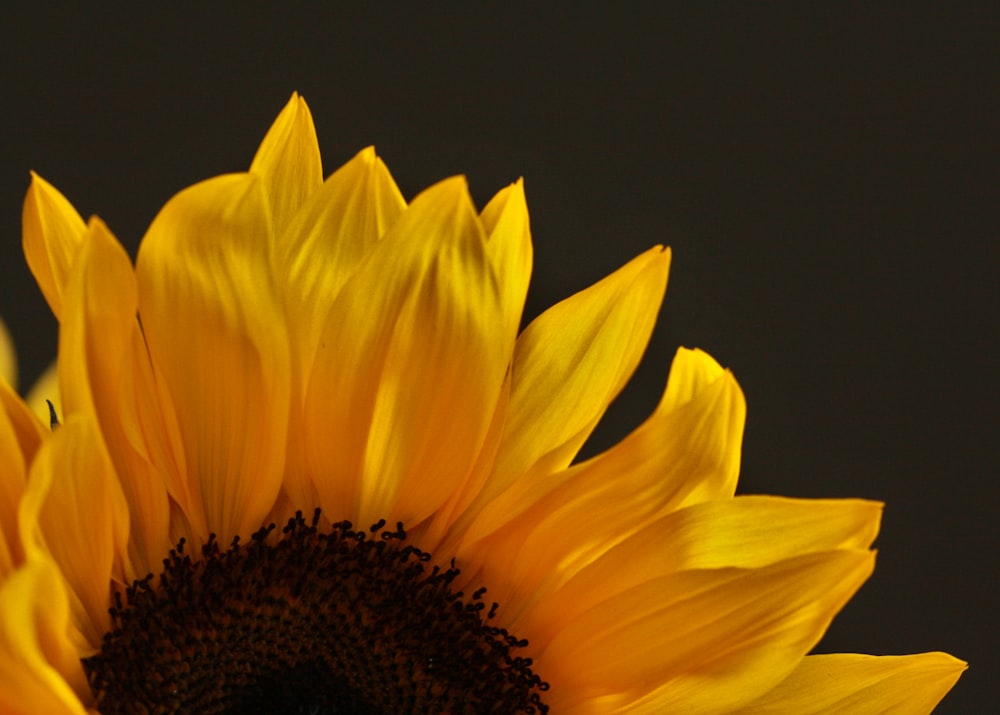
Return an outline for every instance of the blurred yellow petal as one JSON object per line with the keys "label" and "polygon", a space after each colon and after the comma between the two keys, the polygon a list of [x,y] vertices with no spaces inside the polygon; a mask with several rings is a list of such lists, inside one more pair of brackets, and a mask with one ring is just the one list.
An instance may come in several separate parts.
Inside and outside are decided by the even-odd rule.
{"label": "blurred yellow petal", "polygon": [[323,181],[321,158],[312,116],[306,103],[297,93],[293,93],[290,99],[271,127],[258,149],[249,170],[262,178],[269,201],[275,238],[281,237],[297,212],[320,187]]}
{"label": "blurred yellow petal", "polygon": [[729,569],[685,571],[654,579],[598,603],[584,613],[576,614],[574,595],[598,585],[593,582],[568,585],[548,614],[551,619],[528,630],[548,642],[538,658],[539,669],[552,675],[554,692],[549,701],[554,710],[595,699],[613,713],[613,704],[626,705],[641,692],[641,684],[662,683],[654,695],[642,694],[648,703],[656,703],[662,712],[726,712],[757,697],[783,680],[818,641],[832,619],[872,571],[874,555],[866,551],[835,551],[804,555],[758,569]]}
{"label": "blurred yellow petal", "polygon": [[[67,298],[60,327],[59,366],[65,420],[82,413],[91,416],[100,429],[128,503],[133,525],[129,548],[128,575],[136,579],[161,566],[162,556],[171,546],[168,534],[169,511],[166,487],[160,474],[128,438],[129,427],[123,419],[130,414],[123,406],[134,362],[131,355],[139,328],[137,317],[137,294],[131,260],[100,219],[91,219],[86,240],[78,255],[65,292]],[[141,348],[140,359],[146,359],[145,349]]]}
{"label": "blurred yellow petal", "polygon": [[76,693],[86,689],[82,666],[77,653],[67,636],[69,620],[69,606],[62,582],[55,567],[43,560],[36,560],[26,565],[0,584],[0,713],[7,715],[83,715],[86,711]]}
{"label": "blurred yellow petal", "polygon": [[24,253],[30,268],[44,296],[57,319],[61,314],[64,290],[75,255],[83,240],[86,229],[84,222],[69,201],[51,185],[32,171],[32,181],[26,196],[22,212]]}
{"label": "blurred yellow petal", "polygon": [[930,713],[957,681],[967,666],[964,662],[944,653],[934,652],[907,656],[876,656],[852,654],[808,655],[785,680],[758,700],[738,710],[736,715],[783,715],[787,713],[802,715],[923,715]]}
{"label": "blurred yellow petal", "polygon": [[29,558],[36,552],[56,563],[68,588],[73,622],[88,645],[96,650],[111,621],[109,614],[112,581],[124,582],[124,560],[129,531],[127,507],[112,464],[104,448],[99,431],[89,415],[73,415],[43,443],[34,461],[18,515],[21,539]]}
{"label": "blurred yellow petal", "polygon": [[17,387],[17,360],[13,342],[5,323],[0,318],[0,379],[15,388]]}
{"label": "blurred yellow petal", "polygon": [[[371,523],[380,518],[417,523],[431,514],[466,478],[483,444],[506,370],[501,337],[494,328],[501,319],[498,287],[486,254],[485,237],[462,178],[442,182],[418,196],[338,295],[330,311],[308,389],[305,414],[306,436],[311,452],[310,462],[324,511]],[[326,438],[330,433],[340,436],[336,442]]]}
{"label": "blurred yellow petal", "polygon": [[[0,408],[0,584],[23,559],[23,551],[17,531],[17,509],[26,483],[27,463],[12,420],[6,409]],[[5,384],[0,389],[7,389]]]}
{"label": "blurred yellow petal", "polygon": [[274,502],[281,484],[289,397],[289,352],[284,324],[270,270],[270,222],[263,187],[254,174],[227,175],[206,181],[180,192],[157,215],[141,244],[136,269],[142,325],[158,380],[162,380],[179,429],[186,457],[186,493],[176,495],[191,502],[181,504],[199,538],[206,539],[210,533],[247,535],[258,528]]}

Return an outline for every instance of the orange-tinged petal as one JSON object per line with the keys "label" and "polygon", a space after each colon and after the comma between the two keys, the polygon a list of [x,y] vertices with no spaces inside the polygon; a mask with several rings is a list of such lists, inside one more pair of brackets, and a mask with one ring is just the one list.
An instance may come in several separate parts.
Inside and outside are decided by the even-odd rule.
{"label": "orange-tinged petal", "polygon": [[260,181],[253,173],[216,177],[180,192],[162,209],[150,227],[140,247],[136,270],[141,320],[164,410],[166,423],[176,425],[185,455],[185,472],[171,490],[201,540],[213,532],[226,542],[235,534],[246,536],[258,529],[271,508],[281,486],[289,399],[288,379],[290,364],[284,320],[273,283],[269,249],[271,228],[266,197]]}
{"label": "orange-tinged petal", "polygon": [[788,712],[803,715],[924,715],[930,713],[957,681],[968,665],[946,653],[933,652],[906,656],[876,656],[853,654],[808,655],[785,680],[758,700],[737,711],[737,715],[783,715]]}
{"label": "orange-tinged petal", "polygon": [[289,101],[272,125],[258,149],[250,167],[251,172],[259,175],[263,178],[271,209],[275,238],[279,240],[297,212],[313,193],[318,190],[323,181],[320,151],[312,117],[305,100],[294,92]]}
{"label": "orange-tinged petal", "polygon": [[532,269],[533,255],[527,206],[522,179],[495,194],[482,212],[481,219],[488,235],[487,252],[499,281],[504,318],[503,329],[509,346],[506,351],[512,351],[520,325]]}
{"label": "orange-tinged petal", "polygon": [[68,587],[73,622],[88,645],[96,651],[111,622],[108,612],[112,581],[123,582],[129,523],[127,506],[111,462],[98,429],[91,416],[82,414],[69,417],[41,446],[33,464],[18,515],[21,540],[27,554],[39,553],[51,558],[58,567]]}
{"label": "orange-tinged petal", "polygon": [[57,319],[61,316],[64,290],[75,255],[83,240],[86,229],[84,222],[68,200],[51,185],[32,171],[32,180],[25,199],[22,215],[23,231],[23,247],[28,264],[44,296]]}
{"label": "orange-tinged petal", "polygon": [[[846,550],[803,555],[758,569],[721,569],[686,571],[658,578],[602,601],[586,612],[563,619],[558,608],[551,609],[556,622],[536,623],[528,632],[529,641],[537,630],[547,644],[535,662],[553,683],[548,704],[566,712],[632,712],[628,706],[640,700],[645,712],[726,712],[750,701],[782,681],[820,638],[832,619],[873,570],[873,552]],[[572,605],[575,588],[567,588],[557,603]],[[651,695],[648,691],[652,683],[664,683]]]}
{"label": "orange-tinged petal", "polygon": [[69,603],[56,567],[42,559],[34,559],[0,584],[0,713],[7,715],[84,715],[86,711],[76,692],[87,692],[87,685],[79,657],[68,636],[70,613]]}
{"label": "orange-tinged petal", "polygon": [[536,489],[538,480],[567,466],[634,371],[649,340],[665,290],[670,253],[658,247],[644,253],[598,283],[548,309],[525,329],[517,340],[512,369],[512,391],[507,411],[504,434],[493,473],[465,518],[477,518],[466,538],[470,543],[489,534],[509,522],[534,501],[525,495]]}
{"label": "orange-tinged petal", "polygon": [[0,379],[13,387],[17,387],[17,361],[15,351],[11,337],[5,323],[0,318]]}
{"label": "orange-tinged petal", "polygon": [[507,368],[496,326],[502,320],[498,287],[486,253],[485,236],[462,178],[441,182],[418,196],[340,292],[329,314],[306,397],[305,426],[312,470],[324,512],[332,518],[349,516],[363,525],[383,517],[413,525],[430,515],[464,482],[482,447]]}
{"label": "orange-tinged petal", "polygon": [[[131,262],[124,250],[100,220],[95,218],[90,221],[87,237],[79,252],[65,292],[66,299],[60,328],[59,365],[61,391],[67,419],[78,413],[91,414],[100,428],[128,503],[132,526],[127,574],[130,580],[160,568],[163,555],[169,549],[168,528],[169,510],[165,480],[144,455],[129,439],[128,433],[133,427],[127,423],[122,403],[132,394],[128,390],[134,359],[132,353],[139,328],[137,317],[137,292]],[[156,410],[155,403],[137,407],[141,410]],[[146,359],[145,349],[140,345],[137,359]]]}

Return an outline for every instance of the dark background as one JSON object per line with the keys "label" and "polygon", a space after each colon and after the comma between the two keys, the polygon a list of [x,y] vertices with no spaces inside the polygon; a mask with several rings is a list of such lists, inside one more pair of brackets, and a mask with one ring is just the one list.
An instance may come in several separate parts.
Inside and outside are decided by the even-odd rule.
{"label": "dark background", "polygon": [[293,89],[305,94],[315,117],[328,174],[366,144],[375,144],[408,198],[445,175],[466,173],[478,204],[518,176],[525,176],[536,251],[529,315],[589,284],[655,243],[671,244],[675,257],[666,304],[643,366],[598,433],[591,450],[617,440],[653,409],[676,345],[702,346],[735,371],[749,401],[741,491],[816,497],[862,496],[887,501],[877,572],[836,621],[819,650],[901,653],[941,649],[971,661],[971,668],[938,713],[977,713],[992,710],[991,682],[996,668],[996,362],[992,350],[997,327],[998,6],[962,3],[929,9],[843,4],[828,8],[741,4],[595,13],[567,4],[538,10],[505,5],[331,8],[317,4],[212,4],[210,8],[97,10],[67,3],[4,14],[0,55],[0,310],[18,343],[25,387],[54,355],[57,328],[20,255],[20,211],[31,168],[62,190],[84,216],[99,213],[131,251],[163,201],[200,178],[247,167],[258,142]]}

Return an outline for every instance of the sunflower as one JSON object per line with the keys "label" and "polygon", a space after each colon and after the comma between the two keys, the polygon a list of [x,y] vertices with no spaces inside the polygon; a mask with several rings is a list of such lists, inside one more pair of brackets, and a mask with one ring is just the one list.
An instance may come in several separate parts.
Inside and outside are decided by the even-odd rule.
{"label": "sunflower", "polygon": [[966,665],[942,652],[908,656],[808,655],[838,611],[872,572],[881,505],[867,501],[734,496],[746,408],[733,375],[700,350],[678,349],[658,408],[632,434],[594,458],[574,462],[577,453],[636,366],[650,336],[666,286],[670,252],[656,246],[519,329],[533,258],[523,183],[506,186],[479,213],[461,177],[435,184],[407,204],[375,151],[366,148],[324,181],[312,118],[304,101],[294,94],[259,147],[248,172],[215,177],[180,192],[163,207],[144,237],[134,264],[101,219],[84,220],[50,184],[33,175],[23,214],[26,259],[61,328],[52,422],[38,418],[5,379],[0,385],[0,700],[1,713],[707,713],[930,712]]}

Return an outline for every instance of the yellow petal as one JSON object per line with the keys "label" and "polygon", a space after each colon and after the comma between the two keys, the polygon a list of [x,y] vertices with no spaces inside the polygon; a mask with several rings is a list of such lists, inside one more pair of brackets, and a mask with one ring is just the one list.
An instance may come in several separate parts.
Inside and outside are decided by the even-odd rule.
{"label": "yellow petal", "polygon": [[277,252],[286,265],[287,279],[282,286],[288,297],[288,320],[296,328],[293,341],[306,340],[305,347],[301,351],[311,366],[318,337],[331,305],[343,285],[391,225],[395,223],[407,205],[383,162],[368,147],[330,176],[297,216]]}
{"label": "yellow petal", "polygon": [[968,665],[944,653],[934,652],[905,656],[876,656],[853,654],[808,655],[787,679],[756,701],[737,711],[739,715],[783,715],[790,712],[799,715],[924,715],[930,713],[957,681]]}
{"label": "yellow petal", "polygon": [[0,318],[0,379],[16,389],[17,385],[17,361],[16,354],[11,337],[5,323]]}
{"label": "yellow petal", "polygon": [[504,316],[503,330],[507,339],[508,352],[512,350],[520,325],[532,269],[533,251],[523,181],[519,180],[496,194],[482,211],[481,219],[488,235],[487,251],[500,285],[501,299]]}
{"label": "yellow petal", "polygon": [[[526,634],[531,641],[534,630],[548,629],[554,636],[536,660],[539,672],[546,673],[553,685],[549,705],[570,712],[618,712],[637,702],[644,703],[641,712],[727,712],[754,699],[783,680],[818,641],[832,619],[873,570],[873,552],[852,550],[808,554],[758,569],[725,569],[686,571],[659,578],[608,599],[566,622],[558,618],[554,623],[538,624]],[[577,589],[568,587],[558,603],[572,606]],[[650,694],[649,683],[664,683]],[[601,707],[584,707],[587,702]]]}
{"label": "yellow petal", "polygon": [[382,517],[412,525],[432,514],[465,480],[484,442],[507,367],[496,326],[501,320],[499,290],[486,254],[485,237],[463,179],[457,178],[439,183],[418,196],[340,292],[329,314],[306,397],[306,429],[311,467],[324,511],[334,519],[347,515],[364,525]]}
{"label": "yellow petal", "polygon": [[[716,364],[704,352],[681,349],[675,358],[670,380],[689,379],[695,383],[687,390],[688,402],[663,399],[655,413],[629,436],[599,456],[523,486],[519,507],[525,514],[500,529],[484,543],[464,543],[457,549],[461,563],[484,569],[484,581],[491,584],[491,595],[516,613],[547,590],[556,587],[616,545],[698,493],[721,499],[731,497],[738,473],[745,404],[741,390],[729,371],[691,371],[684,366],[691,362]],[[523,559],[522,553],[531,553],[532,559]]]}
{"label": "yellow petal", "polygon": [[40,288],[56,318],[60,317],[65,286],[77,250],[82,243],[86,228],[82,219],[67,199],[52,186],[32,171],[32,181],[26,196],[22,212],[23,234],[23,247],[28,264]]}
{"label": "yellow petal", "polygon": [[76,692],[87,692],[87,686],[78,654],[67,636],[69,621],[69,606],[64,588],[55,567],[42,560],[33,560],[0,584],[0,712],[12,715],[82,715],[86,712]]}
{"label": "yellow petal", "polygon": [[17,510],[27,479],[28,468],[47,430],[36,419],[29,408],[5,381],[0,380],[0,583],[22,561],[24,555],[17,524]]}
{"label": "yellow petal", "polygon": [[[132,352],[139,329],[137,318],[137,293],[131,260],[100,219],[91,219],[86,240],[79,252],[68,282],[60,327],[59,367],[65,419],[81,412],[90,415],[99,426],[129,506],[133,527],[129,548],[128,578],[140,578],[150,571],[159,570],[163,556],[169,548],[168,527],[169,511],[166,487],[162,476],[127,437],[132,427],[124,422],[131,413],[122,413],[134,360]],[[138,410],[156,410],[155,404],[144,404]],[[146,359],[145,347],[140,345],[138,358]]]}
{"label": "yellow petal", "polygon": [[273,284],[269,251],[270,229],[266,200],[260,181],[252,174],[216,177],[184,190],[168,202],[151,225],[141,245],[136,268],[141,319],[167,422],[175,425],[183,445],[186,488],[175,495],[196,533],[202,539],[215,532],[222,541],[257,530],[270,510],[281,484],[289,399],[288,377],[290,363],[284,322]]}
{"label": "yellow petal", "polygon": [[[481,221],[488,234],[487,254],[499,283],[504,329],[503,355],[510,355],[517,337],[531,273],[532,249],[528,216],[523,187],[523,181],[519,180],[496,194],[481,213]],[[456,516],[466,510],[489,477],[503,432],[503,425],[509,400],[510,376],[508,375],[502,394],[496,406],[487,439],[476,465],[462,489],[456,491],[434,515],[433,521],[421,535],[421,541],[428,549],[441,547],[441,541],[454,525]],[[453,544],[442,549],[455,549]]]}
{"label": "yellow petal", "polygon": [[[638,530],[587,565],[570,550],[564,562],[551,563],[542,543],[532,537],[523,545],[524,553],[532,553],[533,559],[520,559],[524,566],[514,570],[510,578],[537,580],[532,574],[535,549],[541,550],[540,570],[551,575],[535,595],[549,601],[530,614],[530,619],[571,618],[602,601],[672,573],[699,569],[760,568],[807,554],[839,550],[866,550],[877,536],[881,514],[881,504],[862,500],[811,500],[753,496],[746,496],[695,505],[666,515]],[[558,608],[558,615],[545,613],[548,607]],[[597,520],[590,518],[585,523],[593,525]],[[567,520],[565,527],[573,531]]]}
{"label": "yellow petal", "polygon": [[733,499],[698,504],[673,513],[642,529],[608,555],[609,559],[624,565],[619,570],[622,586],[640,582],[650,575],[643,553],[656,553],[657,568],[677,571],[681,570],[732,567],[757,568],[799,555],[839,549],[867,549],[878,534],[882,507],[880,503],[856,499],[807,500],[764,496],[741,496]]}
{"label": "yellow petal", "polygon": [[495,531],[533,502],[524,498],[541,477],[566,468],[608,407],[631,376],[649,340],[665,290],[670,253],[658,247],[644,253],[598,283],[548,309],[525,329],[517,340],[512,370],[513,380],[503,439],[491,478],[473,504],[467,517],[477,516],[466,539],[471,542]]}
{"label": "yellow petal", "polygon": [[46,421],[44,425],[35,415],[29,404],[19,396],[9,384],[0,379],[0,410],[4,410],[11,421],[14,434],[26,461],[30,461],[47,431],[48,416],[46,412]]}
{"label": "yellow petal", "polygon": [[42,554],[57,564],[68,588],[73,622],[92,650],[99,648],[102,635],[109,629],[110,586],[113,580],[123,582],[123,566],[129,529],[127,506],[97,427],[89,416],[73,415],[44,442],[34,461],[18,515],[21,539],[27,555]]}
{"label": "yellow petal", "polygon": [[290,99],[271,127],[257,151],[250,168],[251,172],[259,175],[263,178],[270,205],[275,237],[280,238],[298,210],[322,184],[322,169],[320,152],[312,117],[304,99],[294,92]]}
{"label": "yellow petal", "polygon": [[383,162],[369,148],[360,152],[349,162],[332,174],[297,215],[278,248],[278,260],[287,267],[280,273],[288,277],[281,284],[292,349],[292,410],[285,486],[294,502],[304,504],[315,503],[315,493],[303,462],[305,430],[301,407],[326,318],[340,289],[405,208],[406,204]]}

